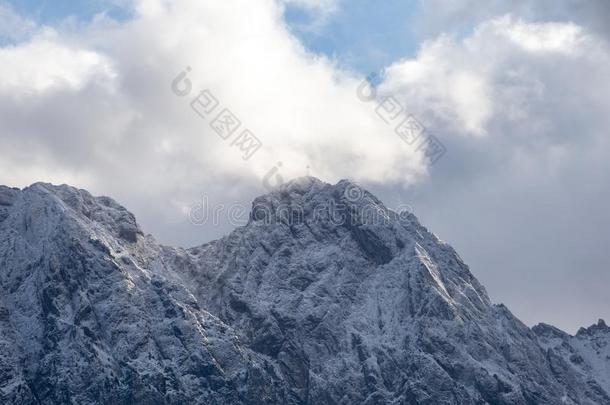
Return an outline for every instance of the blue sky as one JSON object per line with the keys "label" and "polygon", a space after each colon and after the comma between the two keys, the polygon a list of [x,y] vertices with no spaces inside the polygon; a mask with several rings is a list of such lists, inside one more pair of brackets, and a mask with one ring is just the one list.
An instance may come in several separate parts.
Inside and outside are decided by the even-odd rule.
{"label": "blue sky", "polygon": [[[308,11],[301,7],[290,4],[286,7],[285,18],[290,29],[311,52],[325,55],[337,62],[342,68],[355,71],[363,75],[380,72],[384,67],[402,58],[411,57],[416,53],[418,46],[417,34],[414,29],[415,19],[420,8],[418,0],[389,0],[381,2],[373,2],[369,0],[349,0],[349,7],[345,1],[339,2],[337,11],[326,17],[321,24],[315,25],[318,18],[315,11]],[[125,20],[130,18],[130,11],[125,7],[120,6],[120,0],[12,0],[6,2],[18,13],[29,18],[42,25],[55,25],[67,18],[76,18],[85,22],[91,20],[96,14],[103,13],[116,20]]]}
{"label": "blue sky", "polygon": [[115,1],[101,0],[12,0],[5,2],[11,5],[14,10],[20,14],[26,16],[40,24],[47,25],[53,25],[68,17],[75,17],[81,20],[87,21],[97,14],[103,12],[112,18],[122,20],[128,18],[129,14],[125,8],[119,6],[119,0]]}
{"label": "blue sky", "polygon": [[399,59],[413,56],[418,48],[417,35],[414,30],[414,23],[419,7],[419,2],[411,0],[389,0],[381,2],[373,2],[366,0],[351,0],[347,6],[346,2],[339,2],[338,10],[326,18],[320,27],[308,28],[317,18],[301,8],[293,6],[287,7],[286,20],[295,34],[307,48],[314,52],[326,55],[334,59],[342,66],[364,74],[378,72],[384,67]]}

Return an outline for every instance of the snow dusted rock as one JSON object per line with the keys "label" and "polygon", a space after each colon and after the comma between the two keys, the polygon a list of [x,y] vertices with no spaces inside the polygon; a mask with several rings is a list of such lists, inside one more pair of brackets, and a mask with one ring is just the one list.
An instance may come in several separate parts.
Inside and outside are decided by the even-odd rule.
{"label": "snow dusted rock", "polygon": [[8,217],[9,207],[13,205],[19,193],[19,189],[14,189],[3,186],[0,186],[0,222],[4,221]]}
{"label": "snow dusted rock", "polygon": [[195,298],[181,285],[171,269],[165,266],[159,248],[152,239],[143,237],[131,214],[108,198],[94,198],[87,192],[64,186],[59,187],[37,184],[14,195],[7,217],[0,225],[0,393],[0,403],[31,404],[128,404],[171,404],[283,403],[283,386],[276,382],[273,366],[240,344],[232,329],[202,309]]}
{"label": "snow dusted rock", "polygon": [[310,178],[298,180],[254,201],[250,223],[224,239],[184,252],[180,262],[195,258],[192,266],[176,265],[195,288],[193,292],[210,311],[239,331],[243,340],[254,350],[267,356],[279,365],[291,386],[298,388],[298,400],[305,403],[434,404],[502,403],[511,404],[546,403],[609,403],[605,392],[585,383],[589,377],[574,375],[574,387],[564,387],[554,372],[544,350],[538,345],[535,334],[512,315],[505,307],[492,305],[485,291],[453,249],[429,232],[410,214],[397,214],[384,207],[379,200],[353,183],[343,181],[334,186]]}
{"label": "snow dusted rock", "polygon": [[556,373],[564,379],[572,377],[567,375],[566,370],[574,371],[579,376],[583,376],[591,390],[598,393],[607,400],[610,389],[610,329],[602,319],[597,324],[587,328],[581,328],[575,336],[571,336],[549,325],[541,324],[534,327],[533,331],[537,334],[540,345],[547,350],[547,355]]}
{"label": "snow dusted rock", "polygon": [[371,194],[347,180],[332,186],[311,177],[294,181],[254,201],[249,223],[222,239],[191,249],[163,247],[141,232],[132,214],[110,199],[65,186],[37,184],[23,190],[0,187],[0,403],[159,404],[609,404],[609,328],[602,323],[571,336],[544,324],[530,329],[513,316],[505,306],[492,304],[487,294],[454,250],[423,227],[412,214],[391,212]]}

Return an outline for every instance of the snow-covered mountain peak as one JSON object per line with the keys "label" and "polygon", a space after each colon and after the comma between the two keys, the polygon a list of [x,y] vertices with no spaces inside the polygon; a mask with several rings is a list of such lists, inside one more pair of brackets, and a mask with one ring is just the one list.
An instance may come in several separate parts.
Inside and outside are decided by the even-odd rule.
{"label": "snow-covered mountain peak", "polygon": [[578,331],[576,336],[589,336],[604,335],[610,338],[610,328],[603,319],[599,319],[597,323],[587,328],[582,328]]}
{"label": "snow-covered mountain peak", "polygon": [[250,222],[221,239],[189,250],[159,246],[152,237],[144,238],[134,216],[109,197],[94,197],[85,190],[39,183],[22,190],[0,187],[0,402],[19,404],[107,403],[204,404],[527,404],[610,404],[608,327],[602,321],[573,337],[545,324],[529,330],[502,305],[492,305],[485,291],[455,251],[420,224],[413,214],[394,213],[358,184],[345,180],[332,185],[310,177],[292,181],[253,201]]}
{"label": "snow-covered mountain peak", "polygon": [[[143,233],[133,214],[110,197],[94,197],[88,191],[65,185],[54,185],[46,183],[36,183],[17,193],[22,208],[32,212],[39,211],[49,217],[56,218],[71,219],[78,222],[82,228],[93,231],[97,229],[108,232],[112,236],[126,243],[134,243]],[[32,210],[33,206],[38,208]]]}
{"label": "snow-covered mountain peak", "polygon": [[564,339],[570,337],[567,333],[554,326],[544,323],[540,323],[536,325],[531,329],[540,337],[547,339]]}
{"label": "snow-covered mountain peak", "polygon": [[331,198],[338,203],[343,202],[352,204],[359,203],[365,204],[373,202],[383,208],[383,204],[374,196],[362,187],[356,183],[346,179],[340,181],[334,185],[322,181],[314,177],[308,176],[295,179],[285,183],[280,186],[275,190],[265,195],[259,197],[254,201],[261,200],[277,200],[289,203],[305,203],[311,200],[315,199],[319,201],[325,198]]}

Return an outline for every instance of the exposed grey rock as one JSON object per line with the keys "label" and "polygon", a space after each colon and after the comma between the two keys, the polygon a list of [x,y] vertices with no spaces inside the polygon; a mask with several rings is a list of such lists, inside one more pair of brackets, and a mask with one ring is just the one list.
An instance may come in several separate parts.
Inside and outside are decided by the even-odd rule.
{"label": "exposed grey rock", "polygon": [[602,322],[572,336],[545,324],[529,329],[501,305],[493,305],[486,292],[454,250],[423,227],[411,213],[395,214],[369,193],[345,180],[333,186],[312,178],[298,179],[254,201],[249,223],[222,239],[192,249],[166,248],[143,234],[133,215],[108,197],[94,197],[84,190],[39,183],[23,190],[0,187],[0,402],[19,404],[128,404],[548,404],[610,404],[610,329]]}
{"label": "exposed grey rock", "polygon": [[133,216],[109,198],[92,198],[87,192],[71,188],[37,184],[21,192],[12,207],[9,219],[0,226],[0,268],[1,308],[0,325],[2,350],[0,360],[0,398],[2,403],[31,404],[99,403],[120,404],[200,403],[205,404],[249,403],[282,403],[286,395],[272,364],[240,343],[232,329],[201,308],[196,300],[180,282],[172,269],[166,267],[160,248],[151,238],[125,238],[122,231],[124,223],[137,230]]}

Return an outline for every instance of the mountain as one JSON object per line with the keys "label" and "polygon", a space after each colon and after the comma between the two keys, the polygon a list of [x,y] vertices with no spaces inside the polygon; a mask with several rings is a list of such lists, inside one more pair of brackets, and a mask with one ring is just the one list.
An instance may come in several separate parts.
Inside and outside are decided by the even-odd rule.
{"label": "mountain", "polygon": [[529,329],[502,305],[495,305],[456,252],[421,225],[412,213],[393,213],[371,194],[347,180],[332,186],[310,177],[291,182],[253,202],[249,223],[221,239],[192,249],[165,247],[143,233],[131,213],[108,197],[94,197],[82,189],[38,183],[22,190],[0,187],[0,402],[12,404],[494,404],[610,404],[610,330],[603,321],[572,336],[546,324]]}

